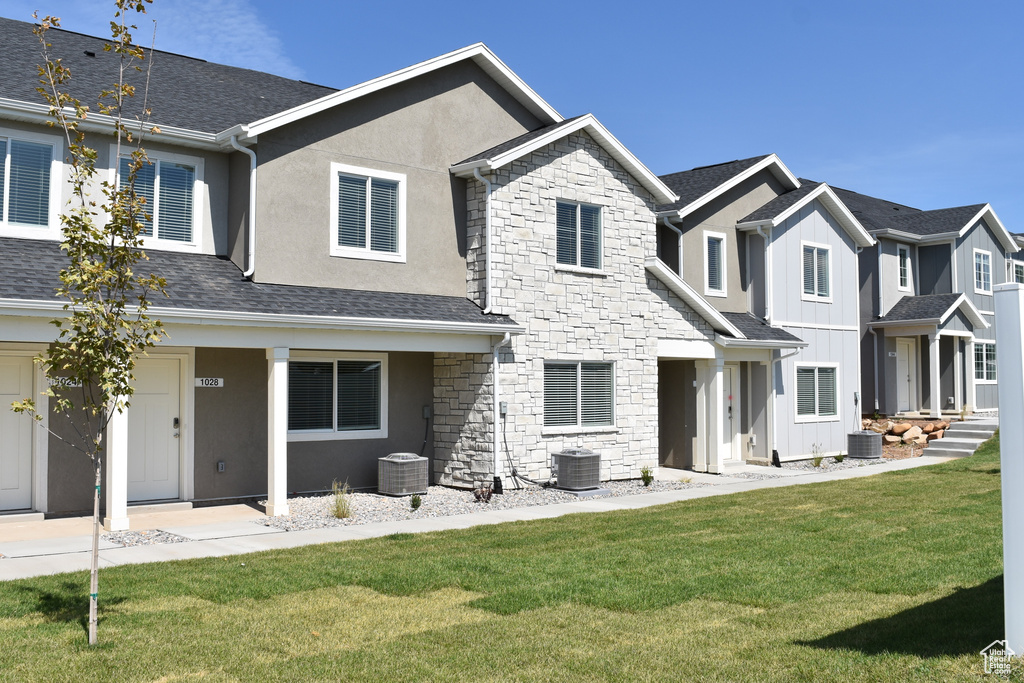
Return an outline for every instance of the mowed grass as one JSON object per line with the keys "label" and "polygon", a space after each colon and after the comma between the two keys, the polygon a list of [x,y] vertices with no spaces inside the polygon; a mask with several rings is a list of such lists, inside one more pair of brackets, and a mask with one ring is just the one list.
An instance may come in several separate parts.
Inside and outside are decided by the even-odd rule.
{"label": "mowed grass", "polygon": [[572,681],[841,681],[975,680],[983,676],[980,650],[1003,633],[999,443],[993,439],[973,457],[931,467],[840,482],[772,489],[638,510],[336,544],[207,560],[102,569],[100,646],[85,645],[86,573],[0,583],[0,679],[21,681],[140,680],[181,681],[431,680]]}

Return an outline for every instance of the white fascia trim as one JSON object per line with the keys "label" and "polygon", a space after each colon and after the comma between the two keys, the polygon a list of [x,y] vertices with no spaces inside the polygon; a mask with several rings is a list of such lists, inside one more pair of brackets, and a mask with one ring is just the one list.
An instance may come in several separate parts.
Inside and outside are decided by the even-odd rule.
{"label": "white fascia trim", "polygon": [[966,293],[961,293],[957,301],[938,319],[938,324],[944,324],[947,319],[951,316],[954,310],[961,308],[975,327],[983,329],[988,329],[991,325],[982,317],[982,313],[966,295]]}
{"label": "white fascia trim", "polygon": [[814,200],[820,199],[827,209],[853,239],[856,245],[862,247],[873,246],[876,241],[827,184],[823,183],[784,211],[771,219],[738,223],[736,227],[741,230],[752,230],[762,226],[776,227],[784,222]]}
{"label": "white fascia trim", "polygon": [[659,217],[664,216],[682,218],[706,203],[726,192],[764,169],[769,168],[775,177],[785,186],[791,190],[799,188],[801,185],[799,181],[783,163],[777,155],[773,153],[753,166],[749,168],[695,200],[681,209],[659,213]]}
{"label": "white fascia trim", "polygon": [[996,236],[1007,252],[1011,253],[1015,253],[1021,249],[1014,238],[1005,227],[988,203],[959,231],[958,236],[962,237],[983,218],[987,217],[992,220],[986,221],[990,228],[994,227]]}
{"label": "white fascia trim", "polygon": [[717,332],[726,333],[738,339],[745,339],[745,336],[708,302],[679,277],[673,270],[656,257],[649,257],[645,263],[645,268],[707,321]]}
{"label": "white fascia trim", "polygon": [[803,348],[809,346],[809,343],[804,341],[779,341],[729,338],[717,333],[715,343],[726,348],[750,348],[773,349]]}
{"label": "white fascia trim", "polygon": [[597,143],[630,172],[653,195],[657,204],[666,204],[678,201],[678,196],[674,193],[591,114],[587,114],[528,141],[519,146],[488,159],[482,159],[463,164],[452,166],[449,171],[460,177],[471,177],[474,169],[484,172],[492,171],[580,130],[585,129]]}
{"label": "white fascia trim", "polygon": [[[522,325],[503,325],[377,318],[373,319],[327,316],[288,315],[196,309],[179,309],[151,306],[146,313],[151,317],[185,324],[208,325],[241,324],[270,328],[287,327],[334,329],[353,331],[428,332],[437,332],[453,334],[483,335],[522,334],[527,330]],[[64,311],[63,302],[13,299],[0,299],[0,310],[9,315],[50,316]],[[129,312],[135,312],[135,307],[128,307]]]}
{"label": "white fascia trim", "polygon": [[[145,126],[159,128],[160,133],[144,133],[150,139],[164,140],[185,146],[219,152],[223,146],[216,134],[160,124],[149,120]],[[49,113],[49,106],[0,97],[0,117],[10,119],[45,125],[53,120]],[[79,122],[79,128],[84,132],[93,132],[111,134],[116,132],[116,118],[90,111],[87,118]],[[126,119],[123,124],[131,131],[142,131],[142,126],[140,122]],[[73,117],[73,110],[66,108],[66,112]]]}
{"label": "white fascia trim", "polygon": [[[331,108],[467,59],[471,59],[537,117],[550,124],[562,121],[563,117],[546,102],[488,48],[482,43],[477,43],[356,85],[248,124],[246,138],[253,137]],[[220,137],[229,138],[231,133],[229,129],[220,133]]]}

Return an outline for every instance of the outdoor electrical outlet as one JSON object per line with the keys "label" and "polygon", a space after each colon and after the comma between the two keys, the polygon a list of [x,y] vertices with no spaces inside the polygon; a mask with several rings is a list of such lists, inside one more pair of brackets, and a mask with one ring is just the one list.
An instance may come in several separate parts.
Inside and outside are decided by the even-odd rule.
{"label": "outdoor electrical outlet", "polygon": [[751,447],[755,447],[756,445],[756,434],[751,434],[749,438],[749,442]]}
{"label": "outdoor electrical outlet", "polygon": [[505,401],[501,401],[499,404],[499,412],[501,416],[506,416],[508,413],[508,403]]}
{"label": "outdoor electrical outlet", "polygon": [[218,461],[217,464],[217,472],[219,473],[223,473],[226,469],[226,465],[225,461]]}
{"label": "outdoor electrical outlet", "polygon": [[431,407],[429,406],[423,406],[422,411],[422,417],[425,419],[430,419],[431,415]]}

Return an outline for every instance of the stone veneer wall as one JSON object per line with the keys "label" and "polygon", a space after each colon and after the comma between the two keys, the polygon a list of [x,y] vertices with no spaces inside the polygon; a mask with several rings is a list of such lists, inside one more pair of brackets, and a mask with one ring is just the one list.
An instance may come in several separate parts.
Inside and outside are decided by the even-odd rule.
{"label": "stone veneer wall", "polygon": [[[492,255],[494,313],[506,314],[528,329],[525,335],[513,336],[510,349],[502,352],[500,360],[500,399],[509,403],[506,431],[516,468],[527,476],[547,478],[551,453],[570,447],[587,447],[602,453],[602,480],[638,477],[641,467],[658,465],[657,347],[659,338],[706,340],[714,336],[708,324],[645,270],[645,259],[656,255],[656,219],[652,196],[582,130],[493,173],[492,222],[496,237]],[[446,405],[445,423],[437,422],[435,446],[442,483],[463,484],[489,480],[492,473],[489,356],[435,355],[435,406]],[[544,360],[613,361],[615,380],[615,426],[602,428],[544,428],[543,421]],[[602,205],[602,271],[597,273],[556,265],[556,200]],[[483,184],[471,181],[468,185],[468,297],[483,305],[485,199]]]}

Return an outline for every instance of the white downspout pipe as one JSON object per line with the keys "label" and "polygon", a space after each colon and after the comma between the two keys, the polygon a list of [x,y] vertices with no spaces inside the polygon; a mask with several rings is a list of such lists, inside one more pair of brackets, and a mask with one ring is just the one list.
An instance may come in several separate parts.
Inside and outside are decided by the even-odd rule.
{"label": "white downspout pipe", "polygon": [[881,279],[882,281],[882,243],[880,239],[877,243],[877,275],[876,277],[878,289],[877,302],[877,318],[883,317],[883,293]]}
{"label": "white downspout pipe", "polygon": [[251,278],[255,270],[255,231],[257,171],[257,159],[254,151],[239,144],[236,135],[231,135],[230,142],[233,148],[248,155],[250,159],[249,197],[247,241],[248,245],[247,256],[247,267],[243,273],[243,278]]}
{"label": "white downspout pipe", "polygon": [[878,346],[878,338],[876,330],[872,327],[868,327],[868,331],[873,335],[873,349],[874,357],[873,361],[874,375],[874,409],[877,414],[879,408],[879,398],[878,394],[879,384],[879,369]]}
{"label": "white downspout pipe", "polygon": [[492,347],[492,351],[493,411],[493,454],[494,460],[493,467],[494,475],[497,479],[503,475],[500,453],[500,434],[499,421],[501,417],[500,412],[500,388],[499,365],[499,353],[501,348],[510,342],[510,333],[505,333],[503,338]]}
{"label": "white downspout pipe", "polygon": [[800,349],[795,349],[792,353],[781,355],[771,361],[771,366],[770,379],[771,385],[770,400],[772,431],[771,447],[773,452],[777,451],[777,418],[776,401],[777,397],[776,390],[776,368],[778,363],[782,360],[793,357],[799,353]]}
{"label": "white downspout pipe", "polygon": [[683,278],[683,234],[681,230],[671,223],[668,217],[663,217],[663,224],[677,235],[678,241],[678,274],[681,279]]}
{"label": "white downspout pipe", "polygon": [[485,186],[485,242],[485,301],[484,314],[490,314],[492,306],[492,259],[491,248],[492,244],[491,225],[491,200],[492,186],[491,182],[482,176],[478,168],[474,168],[473,171],[475,178]]}
{"label": "white downspout pipe", "polygon": [[[764,242],[764,275],[765,285],[764,289],[765,301],[765,310],[764,319],[771,325],[771,294],[772,284],[770,274],[770,267],[771,263],[770,256],[771,234],[770,227],[767,235],[764,231],[763,226],[758,225],[756,229],[757,233],[761,236]],[[773,390],[773,401],[774,399],[774,388]]]}

